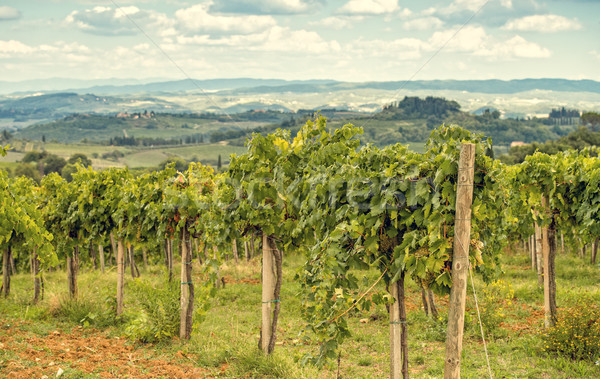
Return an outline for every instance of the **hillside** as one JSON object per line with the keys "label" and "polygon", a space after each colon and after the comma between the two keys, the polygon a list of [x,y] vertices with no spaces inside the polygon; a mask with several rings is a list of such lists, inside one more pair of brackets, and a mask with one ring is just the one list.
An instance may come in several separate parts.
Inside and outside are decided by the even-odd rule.
{"label": "hillside", "polygon": [[552,108],[560,106],[588,111],[600,111],[600,82],[588,80],[540,79],[527,79],[506,81],[496,80],[454,80],[367,82],[340,82],[328,80],[289,81],[274,79],[228,79],[161,81],[146,83],[131,81],[89,81],[40,81],[38,88],[34,83],[0,83],[0,114],[0,129],[15,130],[39,121],[58,119],[74,113],[94,113],[113,114],[117,112],[142,112],[149,109],[158,112],[181,112],[234,114],[258,109],[296,112],[302,109],[318,110],[327,108],[370,113],[379,111],[388,104],[406,97],[441,97],[457,101],[465,111],[472,112],[493,108],[506,117],[525,117],[549,113]]}
{"label": "hillside", "polygon": [[[52,122],[30,126],[19,131],[14,135],[21,139],[55,141],[64,143],[87,142],[122,145],[156,145],[192,143],[212,143],[223,141],[233,145],[242,146],[251,133],[269,131],[279,128],[294,132],[314,114],[313,110],[307,109],[294,112],[268,111],[258,110],[225,115],[210,113],[193,114],[189,113],[159,113],[155,111],[114,115],[82,114],[71,115]],[[457,124],[491,138],[495,145],[509,145],[512,141],[540,142],[561,137],[573,130],[577,125],[548,125],[539,119],[500,119],[500,112],[484,110],[477,115],[462,111],[457,102],[434,97],[405,97],[402,101],[391,103],[378,113],[369,114],[333,109],[322,109],[321,114],[328,118],[332,127],[338,127],[348,122],[364,128],[363,142],[381,145],[397,143],[421,143],[426,140],[433,129],[442,124]]]}

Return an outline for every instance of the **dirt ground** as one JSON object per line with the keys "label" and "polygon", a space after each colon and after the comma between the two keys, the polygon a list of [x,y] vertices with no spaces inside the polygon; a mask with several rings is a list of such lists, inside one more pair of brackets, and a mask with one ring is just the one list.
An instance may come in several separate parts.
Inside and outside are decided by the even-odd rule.
{"label": "dirt ground", "polygon": [[0,319],[0,349],[4,358],[0,363],[0,377],[15,378],[55,378],[60,372],[62,377],[87,376],[106,378],[120,378],[124,377],[141,378],[205,378],[216,377],[202,368],[196,367],[192,358],[185,355],[180,351],[171,357],[160,356],[148,347],[136,347],[126,340],[118,337],[109,337],[95,329],[76,327],[70,330],[53,330],[49,334],[32,332],[28,322]]}

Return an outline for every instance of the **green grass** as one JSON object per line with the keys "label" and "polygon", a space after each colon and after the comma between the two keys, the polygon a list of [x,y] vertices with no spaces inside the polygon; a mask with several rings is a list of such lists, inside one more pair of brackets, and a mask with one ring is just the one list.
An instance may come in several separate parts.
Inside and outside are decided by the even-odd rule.
{"label": "green grass", "polygon": [[[339,369],[336,361],[329,362],[322,368],[300,365],[299,361],[307,353],[316,354],[319,346],[302,338],[304,325],[300,313],[302,306],[299,284],[293,279],[302,262],[300,257],[287,255],[284,267],[284,280],[281,297],[282,301],[276,352],[267,358],[258,351],[261,287],[256,282],[260,277],[259,258],[237,264],[228,261],[219,272],[229,281],[225,288],[218,291],[204,320],[195,324],[191,340],[187,343],[174,342],[140,346],[166,357],[172,357],[180,351],[192,359],[196,365],[225,377],[335,378]],[[587,378],[600,376],[600,367],[591,362],[578,362],[543,352],[539,335],[543,320],[543,293],[537,286],[537,278],[524,254],[502,256],[505,274],[500,278],[503,284],[485,289],[486,285],[477,277],[475,283],[481,312],[502,312],[502,320],[485,335],[493,377],[536,378]],[[85,325],[86,315],[101,314],[114,290],[116,279],[114,267],[104,275],[85,267],[79,281],[81,302],[69,303],[64,272],[46,273],[46,298],[38,305],[29,304],[32,293],[29,273],[13,277],[12,293],[8,300],[0,299],[0,314],[3,318],[33,321],[26,326],[28,332],[42,336],[56,329],[57,325]],[[367,312],[352,312],[348,322],[352,335],[341,345],[339,370],[343,378],[364,378],[387,377],[389,373],[389,326],[385,307],[379,307]],[[420,306],[420,294],[416,285],[409,281],[407,287],[409,360],[411,376],[417,378],[438,378],[443,374],[445,326],[426,317]],[[559,310],[583,298],[596,302],[600,301],[600,269],[575,256],[559,254],[557,258],[557,301]],[[469,283],[461,373],[463,378],[480,378],[489,376],[471,289]],[[127,320],[101,323],[98,318],[88,319],[89,327],[101,328],[111,335],[123,335]],[[152,266],[142,273],[142,280],[153,286],[160,286],[165,276],[161,266]],[[129,315],[135,314],[140,304],[138,295],[132,296],[131,278],[127,276],[125,291],[125,307]],[[442,318],[447,312],[447,297],[435,297]],[[377,272],[363,272],[371,283],[378,278]],[[0,358],[14,357],[11,352],[0,352]],[[195,280],[201,280],[195,266]],[[490,290],[497,295],[490,300]],[[502,300],[508,293],[509,301]]]}

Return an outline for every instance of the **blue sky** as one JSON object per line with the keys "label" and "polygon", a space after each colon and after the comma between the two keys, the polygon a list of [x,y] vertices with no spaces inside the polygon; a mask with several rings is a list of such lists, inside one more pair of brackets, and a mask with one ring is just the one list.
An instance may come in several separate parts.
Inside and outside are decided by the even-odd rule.
{"label": "blue sky", "polygon": [[424,0],[217,0],[199,1],[160,0],[1,0],[0,5],[0,81],[8,81],[60,77],[83,79],[125,78],[150,79],[183,79],[187,75],[197,79],[246,77],[293,79],[332,79],[350,81],[378,81],[416,79],[472,79],[557,78],[600,80],[600,0],[462,0],[446,1]]}

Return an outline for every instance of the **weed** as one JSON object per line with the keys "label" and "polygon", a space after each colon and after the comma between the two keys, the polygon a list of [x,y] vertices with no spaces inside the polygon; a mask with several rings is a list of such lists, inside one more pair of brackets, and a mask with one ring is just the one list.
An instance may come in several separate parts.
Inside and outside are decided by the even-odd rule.
{"label": "weed", "polygon": [[543,343],[542,351],[560,353],[561,356],[570,358],[574,360],[584,360],[595,362],[600,361],[600,308],[594,304],[581,300],[579,305],[562,311],[554,327],[552,327],[542,332],[541,336]]}
{"label": "weed", "polygon": [[175,281],[169,282],[165,280],[160,287],[154,287],[149,283],[139,280],[134,280],[130,286],[132,294],[138,301],[141,309],[128,309],[127,315],[130,320],[125,331],[126,335],[141,342],[150,343],[167,340],[177,335],[179,331],[180,315],[179,290],[179,283]]}

